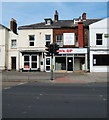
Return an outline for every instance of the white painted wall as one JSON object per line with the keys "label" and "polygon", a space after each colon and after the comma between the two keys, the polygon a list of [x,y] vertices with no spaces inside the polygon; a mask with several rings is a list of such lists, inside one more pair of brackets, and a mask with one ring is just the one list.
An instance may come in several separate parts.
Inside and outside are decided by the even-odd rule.
{"label": "white painted wall", "polygon": [[[33,30],[19,30],[18,46],[18,49],[21,50],[37,50],[35,49],[40,50],[44,50],[45,48],[46,41],[45,40],[45,35],[51,35],[51,40],[53,38],[52,29],[35,29]],[[35,42],[34,46],[29,46],[29,35],[35,35]]]}
{"label": "white painted wall", "polygon": [[7,68],[7,63],[8,49],[8,39],[9,33],[8,28],[7,30],[4,26],[3,28],[0,24],[0,70],[3,70]]}
{"label": "white painted wall", "polygon": [[[93,55],[96,54],[109,54],[109,51],[106,51],[107,48],[109,48],[109,38],[105,38],[104,35],[105,34],[109,34],[109,27],[108,22],[109,24],[109,18],[106,18],[102,20],[97,22],[90,25],[89,26],[89,39],[90,53],[90,72],[109,72],[109,66],[93,66]],[[96,34],[98,33],[102,33],[103,35],[103,45],[96,45]],[[94,51],[95,50],[97,51]]]}
{"label": "white painted wall", "polygon": [[[11,61],[11,57],[16,57],[16,70],[19,70],[19,56],[18,43],[18,35],[14,33],[11,31],[9,33],[9,38],[8,45],[9,43],[8,50],[8,68],[10,71],[11,67],[11,63],[12,65]],[[15,39],[17,40],[16,48],[12,48],[11,45],[11,40],[12,40]]]}
{"label": "white painted wall", "polygon": [[[51,29],[31,29],[29,30],[19,30],[18,41],[18,49],[20,56],[19,65],[19,69],[20,69],[22,68],[24,63],[23,61],[24,61],[21,53],[20,52],[20,51],[25,50],[34,50],[43,51],[41,52],[45,51],[45,43],[46,45],[45,35],[51,35],[51,44],[53,40],[53,30]],[[41,71],[44,71],[44,66],[45,68],[44,63],[44,59],[42,55],[42,53],[39,57],[39,62],[40,64],[42,60],[43,61],[43,65],[38,64],[40,68]],[[29,35],[35,35],[35,37],[34,46],[29,46]]]}

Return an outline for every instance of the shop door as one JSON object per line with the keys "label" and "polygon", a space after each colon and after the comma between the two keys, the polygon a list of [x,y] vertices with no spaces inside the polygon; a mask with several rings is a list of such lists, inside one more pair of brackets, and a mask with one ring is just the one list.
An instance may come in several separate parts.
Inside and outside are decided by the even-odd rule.
{"label": "shop door", "polygon": [[11,65],[12,70],[16,70],[16,57],[11,57],[11,64],[12,66]]}
{"label": "shop door", "polygon": [[68,57],[67,60],[67,71],[73,71],[73,57]]}

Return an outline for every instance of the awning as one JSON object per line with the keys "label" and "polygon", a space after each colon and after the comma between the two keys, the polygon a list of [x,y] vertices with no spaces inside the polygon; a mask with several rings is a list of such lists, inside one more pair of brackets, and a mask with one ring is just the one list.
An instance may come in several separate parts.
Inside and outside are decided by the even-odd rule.
{"label": "awning", "polygon": [[40,53],[45,52],[45,50],[21,50],[20,52],[23,54],[42,54]]}

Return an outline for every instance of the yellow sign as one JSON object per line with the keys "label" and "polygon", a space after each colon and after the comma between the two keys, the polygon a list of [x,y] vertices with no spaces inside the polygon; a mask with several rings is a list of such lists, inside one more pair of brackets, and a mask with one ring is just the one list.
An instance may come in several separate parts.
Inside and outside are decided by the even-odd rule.
{"label": "yellow sign", "polygon": [[52,65],[52,69],[54,69],[54,65]]}

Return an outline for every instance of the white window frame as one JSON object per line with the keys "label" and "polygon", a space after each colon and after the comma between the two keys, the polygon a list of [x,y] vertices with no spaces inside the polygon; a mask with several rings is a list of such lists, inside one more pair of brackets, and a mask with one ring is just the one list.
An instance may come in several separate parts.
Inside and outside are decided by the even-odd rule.
{"label": "white window frame", "polygon": [[[35,35],[29,35],[29,46],[32,47],[36,46],[35,45],[35,40]],[[34,39],[32,41],[30,38],[30,36],[34,36]],[[33,46],[30,45],[31,42],[33,42],[34,44]]]}
{"label": "white window frame", "polygon": [[[47,42],[50,42],[51,43],[51,35],[50,34],[47,34],[45,35],[46,44]],[[46,36],[50,36],[50,39],[48,40],[46,39]],[[46,45],[47,45],[47,44]]]}
{"label": "white window frame", "polygon": [[[59,46],[60,47],[64,46],[63,45],[63,40],[63,35],[56,35],[56,42]],[[58,36],[61,36],[62,38],[62,39],[59,39],[58,41]]]}
{"label": "white window frame", "polygon": [[[98,46],[102,46],[103,44],[103,33],[96,33],[96,45]],[[102,39],[97,39],[97,35],[99,34],[102,35]],[[97,41],[102,41],[102,44],[100,45],[97,44]]]}
{"label": "white window frame", "polygon": [[29,61],[25,61],[25,59],[23,64],[25,64],[25,63],[29,63],[29,68],[26,68],[25,69],[25,65],[23,65],[24,67],[23,69],[26,70],[30,70],[31,66],[30,62],[31,64],[30,60],[31,62],[30,55],[29,54],[25,54],[24,57],[27,56],[29,56]]}
{"label": "white window frame", "polygon": [[[31,66],[31,70],[37,70],[38,68],[38,56],[39,55],[33,54],[30,56],[31,60],[31,64],[30,62]],[[32,61],[32,56],[36,56],[37,57],[37,61]],[[32,63],[37,63],[37,67],[36,68],[32,68]]]}
{"label": "white window frame", "polygon": [[[17,46],[17,40],[16,39],[12,39],[11,42],[11,48],[16,48]],[[14,45],[13,42],[13,41],[15,41]]]}

